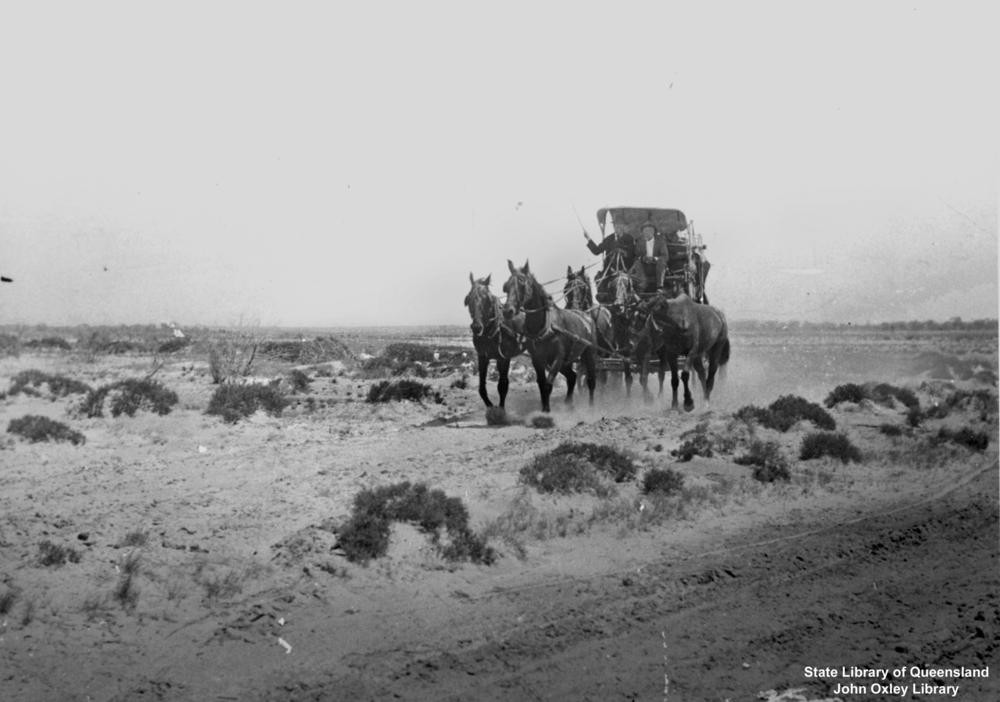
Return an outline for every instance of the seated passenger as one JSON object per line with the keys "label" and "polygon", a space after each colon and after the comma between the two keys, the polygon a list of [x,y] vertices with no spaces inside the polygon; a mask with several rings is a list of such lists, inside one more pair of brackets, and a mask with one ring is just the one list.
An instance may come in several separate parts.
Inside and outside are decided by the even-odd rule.
{"label": "seated passenger", "polygon": [[644,292],[651,292],[663,289],[664,280],[669,258],[669,252],[666,239],[658,233],[654,225],[647,223],[642,228],[640,237],[635,246],[636,261],[632,268],[632,272],[635,276],[640,290]]}

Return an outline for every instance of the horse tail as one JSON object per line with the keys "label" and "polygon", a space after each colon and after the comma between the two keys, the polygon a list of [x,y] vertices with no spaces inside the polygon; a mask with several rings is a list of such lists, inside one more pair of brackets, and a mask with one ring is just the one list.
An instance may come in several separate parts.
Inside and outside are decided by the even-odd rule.
{"label": "horse tail", "polygon": [[720,353],[719,364],[720,368],[725,366],[728,362],[730,358],[730,341],[728,336],[724,338],[722,348]]}

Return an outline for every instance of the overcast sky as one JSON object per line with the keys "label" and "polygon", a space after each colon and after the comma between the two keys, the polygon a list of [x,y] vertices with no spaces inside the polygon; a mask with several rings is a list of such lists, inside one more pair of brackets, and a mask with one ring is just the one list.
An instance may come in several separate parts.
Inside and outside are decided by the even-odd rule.
{"label": "overcast sky", "polygon": [[0,272],[16,280],[0,289],[0,323],[128,323],[233,324],[243,318],[270,325],[467,323],[468,274],[493,274],[495,291],[507,276],[507,258],[530,265],[545,281],[595,259],[585,248],[577,212],[593,236],[600,237],[594,214],[602,206],[635,205],[682,208],[710,248],[709,296],[733,318],[860,321],[997,317],[998,57],[993,2],[884,2],[578,3],[503,2],[263,3],[26,3],[0,11]]}

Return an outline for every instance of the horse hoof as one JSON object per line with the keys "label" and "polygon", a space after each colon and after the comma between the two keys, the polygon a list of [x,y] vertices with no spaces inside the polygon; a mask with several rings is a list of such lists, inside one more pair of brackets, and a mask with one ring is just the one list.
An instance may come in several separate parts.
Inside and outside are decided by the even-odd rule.
{"label": "horse hoof", "polygon": [[693,411],[694,407],[694,403],[689,403],[685,402],[684,407],[685,412],[689,412]]}

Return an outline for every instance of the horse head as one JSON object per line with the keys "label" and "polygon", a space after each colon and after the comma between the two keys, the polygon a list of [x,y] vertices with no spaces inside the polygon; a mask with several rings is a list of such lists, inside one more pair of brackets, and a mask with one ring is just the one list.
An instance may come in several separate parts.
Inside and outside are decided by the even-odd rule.
{"label": "horse head", "polygon": [[524,311],[532,295],[533,286],[538,286],[537,282],[530,271],[528,260],[520,270],[508,259],[508,265],[511,275],[501,288],[506,295],[506,300],[503,306],[503,315],[506,320],[511,320],[519,313]]}
{"label": "horse head", "polygon": [[496,298],[489,292],[489,286],[491,279],[491,275],[477,280],[470,271],[469,277],[472,288],[465,298],[464,303],[468,309],[472,320],[471,329],[474,334],[478,336],[484,333],[487,323],[496,306]]}
{"label": "horse head", "polygon": [[585,267],[581,266],[580,272],[575,272],[568,266],[565,286],[563,292],[567,309],[587,310],[593,307],[593,295],[590,280],[586,273]]}

